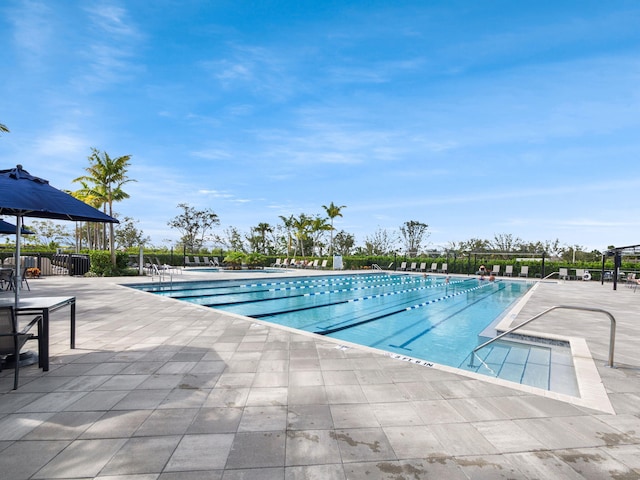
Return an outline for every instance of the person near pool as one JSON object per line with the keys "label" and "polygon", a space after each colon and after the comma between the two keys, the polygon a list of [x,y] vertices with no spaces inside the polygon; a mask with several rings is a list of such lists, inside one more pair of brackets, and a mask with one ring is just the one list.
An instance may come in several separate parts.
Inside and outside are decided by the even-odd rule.
{"label": "person near pool", "polygon": [[483,265],[482,264],[479,268],[479,271],[478,269],[477,274],[483,276],[488,274],[488,272],[485,266]]}

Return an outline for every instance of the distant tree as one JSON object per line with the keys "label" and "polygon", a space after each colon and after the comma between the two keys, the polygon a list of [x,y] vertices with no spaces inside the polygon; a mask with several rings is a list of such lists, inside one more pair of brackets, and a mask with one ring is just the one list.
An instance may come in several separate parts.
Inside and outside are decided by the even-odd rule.
{"label": "distant tree", "polygon": [[181,203],[176,206],[183,212],[167,222],[169,226],[178,230],[181,234],[181,241],[187,250],[193,252],[199,251],[203,246],[206,241],[214,239],[209,233],[213,227],[220,223],[218,216],[210,209],[198,210],[185,203]]}
{"label": "distant tree", "polygon": [[523,243],[521,239],[510,234],[506,234],[495,234],[494,239],[490,244],[492,249],[499,252],[513,252],[518,251]]}
{"label": "distant tree", "polygon": [[34,245],[44,246],[52,250],[60,247],[64,244],[67,245],[72,239],[73,235],[65,226],[55,223],[51,220],[46,220],[42,221],[34,220],[29,225],[24,227],[34,232],[35,236],[27,236],[30,244],[32,237]]}
{"label": "distant tree", "polygon": [[221,236],[217,236],[217,242],[223,246],[226,250],[230,250],[243,253],[246,253],[246,249],[247,250],[243,241],[243,236],[239,230],[235,227],[231,226],[223,230],[223,234]]}
{"label": "distant tree", "polygon": [[[88,158],[90,165],[85,169],[89,174],[72,180],[78,182],[82,181],[94,184],[96,188],[94,190],[102,194],[104,198],[104,203],[108,208],[108,214],[113,217],[113,203],[130,197],[122,188],[122,186],[135,180],[128,178],[127,171],[131,157],[130,155],[126,155],[115,158],[111,158],[107,152],[102,152],[92,147],[92,153]],[[114,267],[116,266],[114,223],[110,223],[109,249],[111,253],[111,260]]]}
{"label": "distant tree", "polygon": [[[291,249],[293,238],[293,234],[292,234],[294,227],[294,216],[290,215],[289,217],[279,216],[279,217],[283,223],[286,232],[287,252],[287,257],[291,257]],[[295,250],[294,253],[295,255]]]}
{"label": "distant tree", "polygon": [[485,239],[472,238],[465,241],[460,242],[459,244],[461,251],[474,252],[488,252],[491,248],[491,243]]}
{"label": "distant tree", "polygon": [[292,226],[295,233],[296,247],[294,251],[294,256],[297,252],[299,247],[301,256],[305,256],[305,252],[304,248],[306,240],[309,240],[309,235],[312,229],[313,218],[306,214],[302,213],[297,217],[293,217],[293,222]]}
{"label": "distant tree", "polygon": [[422,243],[425,238],[429,236],[428,230],[428,225],[418,221],[412,220],[410,221],[406,221],[400,228],[400,232],[403,239],[405,250],[410,257],[415,257],[422,247]]}
{"label": "distant tree", "polygon": [[115,240],[118,248],[122,248],[127,249],[147,244],[151,241],[150,237],[144,235],[143,231],[137,229],[135,224],[137,223],[132,217],[125,217],[123,221],[116,227],[115,234]]}
{"label": "distant tree", "polygon": [[322,206],[325,210],[330,220],[330,235],[329,254],[331,257],[333,250],[333,242],[334,220],[337,216],[342,217],[341,210],[347,207],[343,205],[341,206],[336,206],[332,201],[329,206],[324,205]]}
{"label": "distant tree", "polygon": [[247,239],[251,247],[251,251],[257,253],[261,253],[266,254],[269,250],[268,244],[267,235],[273,231],[272,227],[267,223],[260,223],[255,227],[251,227],[251,232]]}
{"label": "distant tree", "polygon": [[398,235],[385,229],[378,227],[376,231],[370,236],[365,237],[365,242],[364,253],[368,255],[387,255],[395,250],[399,240]]}
{"label": "distant tree", "polygon": [[333,226],[327,223],[327,219],[319,216],[311,218],[309,229],[310,227],[310,231],[309,235],[311,239],[312,243],[312,248],[310,254],[313,255],[317,249],[321,249],[322,245],[321,238],[324,232],[329,231],[332,235],[333,231]]}
{"label": "distant tree", "polygon": [[333,252],[344,256],[349,255],[352,251],[354,247],[355,243],[355,239],[354,235],[348,233],[343,230],[341,230],[333,236],[334,248]]}

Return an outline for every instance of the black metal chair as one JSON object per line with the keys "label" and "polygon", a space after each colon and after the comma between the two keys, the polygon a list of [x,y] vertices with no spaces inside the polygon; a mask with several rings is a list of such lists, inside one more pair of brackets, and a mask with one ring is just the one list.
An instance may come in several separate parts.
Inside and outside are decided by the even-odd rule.
{"label": "black metal chair", "polygon": [[[16,314],[13,306],[0,307],[0,356],[4,356],[6,362],[6,356],[13,355],[14,367],[14,390],[18,389],[20,356],[20,351],[27,341],[38,337],[30,333],[29,330],[42,319],[42,315],[34,318],[20,331]],[[0,370],[1,372],[2,363],[0,363]]]}
{"label": "black metal chair", "polygon": [[4,288],[5,290],[9,290],[13,289],[14,278],[13,273],[13,269],[7,268],[2,268],[0,271],[0,289]]}

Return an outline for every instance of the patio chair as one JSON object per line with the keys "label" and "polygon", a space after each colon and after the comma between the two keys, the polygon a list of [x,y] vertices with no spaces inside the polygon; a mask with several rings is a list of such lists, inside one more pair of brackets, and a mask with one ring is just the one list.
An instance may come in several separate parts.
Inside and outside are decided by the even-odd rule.
{"label": "patio chair", "polygon": [[9,268],[0,269],[0,289],[4,288],[6,290],[13,290],[14,286],[14,280],[13,269]]}
{"label": "patio chair", "polygon": [[568,268],[559,268],[559,278],[562,279],[566,280],[570,280],[570,277],[568,272]]}
{"label": "patio chair", "polygon": [[438,269],[437,268],[437,262],[435,262],[431,264],[431,266],[430,270],[432,273],[436,273]]}
{"label": "patio chair", "polygon": [[522,266],[519,275],[519,277],[528,277],[529,270],[529,266]]}
{"label": "patio chair", "polygon": [[327,267],[328,261],[327,259],[323,259],[320,265],[320,269],[326,269]]}
{"label": "patio chair", "polygon": [[407,269],[407,262],[402,262],[399,268],[399,270],[406,271]]}
{"label": "patio chair", "polygon": [[14,390],[18,389],[20,356],[20,351],[26,342],[31,339],[39,338],[28,332],[32,327],[42,319],[42,316],[38,316],[32,319],[22,330],[18,330],[19,327],[13,306],[4,306],[0,308],[0,356],[13,355],[14,369]]}
{"label": "patio chair", "polygon": [[424,272],[426,272],[426,262],[422,262],[420,265],[419,271]]}
{"label": "patio chair", "polygon": [[447,273],[448,271],[448,265],[447,263],[443,263],[441,268],[437,271],[440,273]]}
{"label": "patio chair", "polygon": [[512,277],[513,275],[513,265],[507,265],[505,268],[505,276]]}
{"label": "patio chair", "polygon": [[500,270],[501,266],[499,265],[493,265],[493,267],[491,273],[495,275],[496,276],[500,275]]}
{"label": "patio chair", "polygon": [[280,260],[279,256],[273,264],[271,264],[271,267],[279,267],[283,264],[281,264],[281,258]]}
{"label": "patio chair", "polygon": [[576,280],[584,280],[585,274],[585,269],[576,269]]}
{"label": "patio chair", "polygon": [[412,271],[416,271],[417,269],[417,262],[412,262],[410,266],[410,270]]}

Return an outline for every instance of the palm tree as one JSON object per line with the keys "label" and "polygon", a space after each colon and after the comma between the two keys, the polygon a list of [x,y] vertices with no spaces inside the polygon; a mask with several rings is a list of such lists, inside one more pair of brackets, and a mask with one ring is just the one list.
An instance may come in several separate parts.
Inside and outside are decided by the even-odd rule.
{"label": "palm tree", "polygon": [[[96,192],[104,192],[105,206],[108,206],[108,214],[113,217],[113,202],[120,201],[130,197],[127,193],[123,191],[121,187],[125,184],[134,180],[128,178],[126,174],[131,156],[127,155],[112,159],[106,152],[102,152],[92,147],[92,153],[88,158],[91,165],[85,169],[89,174],[78,178],[73,181],[84,181],[94,183]],[[114,224],[110,222],[110,231],[109,246],[112,264],[116,266],[116,258],[114,244],[115,235],[114,232]]]}
{"label": "palm tree", "polygon": [[[75,179],[81,183],[82,188],[74,192],[69,192],[73,197],[86,203],[97,209],[101,209],[106,203],[105,191],[101,191],[96,187],[91,187],[86,181]],[[91,223],[87,221],[87,240],[90,248],[98,244],[98,228],[94,229],[94,234],[92,235],[90,227]],[[80,230],[78,249],[82,249],[82,235]]]}
{"label": "palm tree", "polygon": [[271,226],[268,223],[262,222],[257,225],[255,231],[260,234],[262,251],[261,253],[266,254],[267,252],[267,247],[266,234],[272,232]]}
{"label": "palm tree", "polygon": [[293,215],[288,216],[290,217],[280,216],[279,217],[282,221],[287,232],[287,257],[290,257],[290,251],[292,240],[292,236],[291,231],[293,227],[294,218]]}
{"label": "palm tree", "polygon": [[333,234],[334,228],[333,224],[334,218],[338,217],[342,217],[341,210],[347,207],[344,205],[340,206],[336,206],[332,201],[329,206],[321,206],[326,210],[327,215],[330,219],[331,226],[330,233],[330,247],[329,256],[332,256],[333,252]]}

